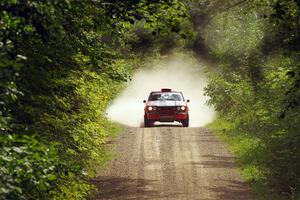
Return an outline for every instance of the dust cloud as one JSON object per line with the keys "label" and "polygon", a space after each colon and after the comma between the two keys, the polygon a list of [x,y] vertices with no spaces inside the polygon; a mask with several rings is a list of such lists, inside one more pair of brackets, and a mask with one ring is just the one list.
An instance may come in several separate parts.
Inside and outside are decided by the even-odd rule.
{"label": "dust cloud", "polygon": [[111,104],[106,111],[109,118],[112,120],[128,126],[138,127],[143,124],[144,108],[143,100],[146,100],[151,91],[158,91],[162,88],[170,88],[175,91],[181,91],[186,99],[190,99],[189,107],[190,123],[190,127],[200,127],[212,121],[215,115],[214,109],[205,104],[209,97],[204,96],[204,88],[207,84],[207,80],[205,74],[205,66],[190,55],[176,53],[163,58],[155,63],[151,62],[134,74],[131,82],[129,82],[127,87]]}

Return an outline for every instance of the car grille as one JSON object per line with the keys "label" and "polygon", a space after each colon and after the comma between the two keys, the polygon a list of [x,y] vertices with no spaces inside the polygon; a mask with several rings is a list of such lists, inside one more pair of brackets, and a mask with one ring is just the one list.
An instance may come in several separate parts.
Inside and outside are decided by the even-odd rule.
{"label": "car grille", "polygon": [[170,107],[158,107],[158,113],[161,115],[174,115],[175,113],[176,107],[172,107],[168,106]]}

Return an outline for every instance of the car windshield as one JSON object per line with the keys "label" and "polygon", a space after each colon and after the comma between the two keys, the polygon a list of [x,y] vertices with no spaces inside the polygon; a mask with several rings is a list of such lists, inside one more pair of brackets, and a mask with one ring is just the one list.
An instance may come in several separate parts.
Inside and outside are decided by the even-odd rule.
{"label": "car windshield", "polygon": [[183,98],[181,94],[179,93],[169,92],[171,93],[160,93],[156,92],[158,93],[151,93],[151,95],[149,97],[149,101],[183,101]]}

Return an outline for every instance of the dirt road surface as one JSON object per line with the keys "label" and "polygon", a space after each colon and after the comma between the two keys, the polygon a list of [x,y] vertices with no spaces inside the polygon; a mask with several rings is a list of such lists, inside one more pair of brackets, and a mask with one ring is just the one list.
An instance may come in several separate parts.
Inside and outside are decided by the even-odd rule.
{"label": "dirt road surface", "polygon": [[135,199],[139,200],[148,199],[182,199],[191,200],[195,199],[200,200],[253,200],[249,187],[243,182],[234,164],[234,159],[223,144],[218,141],[207,128],[159,127],[151,128],[126,128],[124,132],[120,137],[111,143],[117,153],[115,159],[111,161],[107,169],[102,171],[98,177],[92,182],[98,187],[98,191],[95,195],[95,200],[102,199],[116,199],[120,200]]}

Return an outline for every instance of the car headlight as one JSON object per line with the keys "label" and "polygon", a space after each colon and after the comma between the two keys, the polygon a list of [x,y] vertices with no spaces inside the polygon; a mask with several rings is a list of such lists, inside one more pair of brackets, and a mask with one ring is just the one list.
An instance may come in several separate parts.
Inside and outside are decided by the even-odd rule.
{"label": "car headlight", "polygon": [[156,111],[157,109],[157,107],[153,106],[148,106],[147,109],[149,111]]}
{"label": "car headlight", "polygon": [[184,106],[179,106],[178,108],[177,106],[177,111],[185,111],[186,109],[186,107]]}

